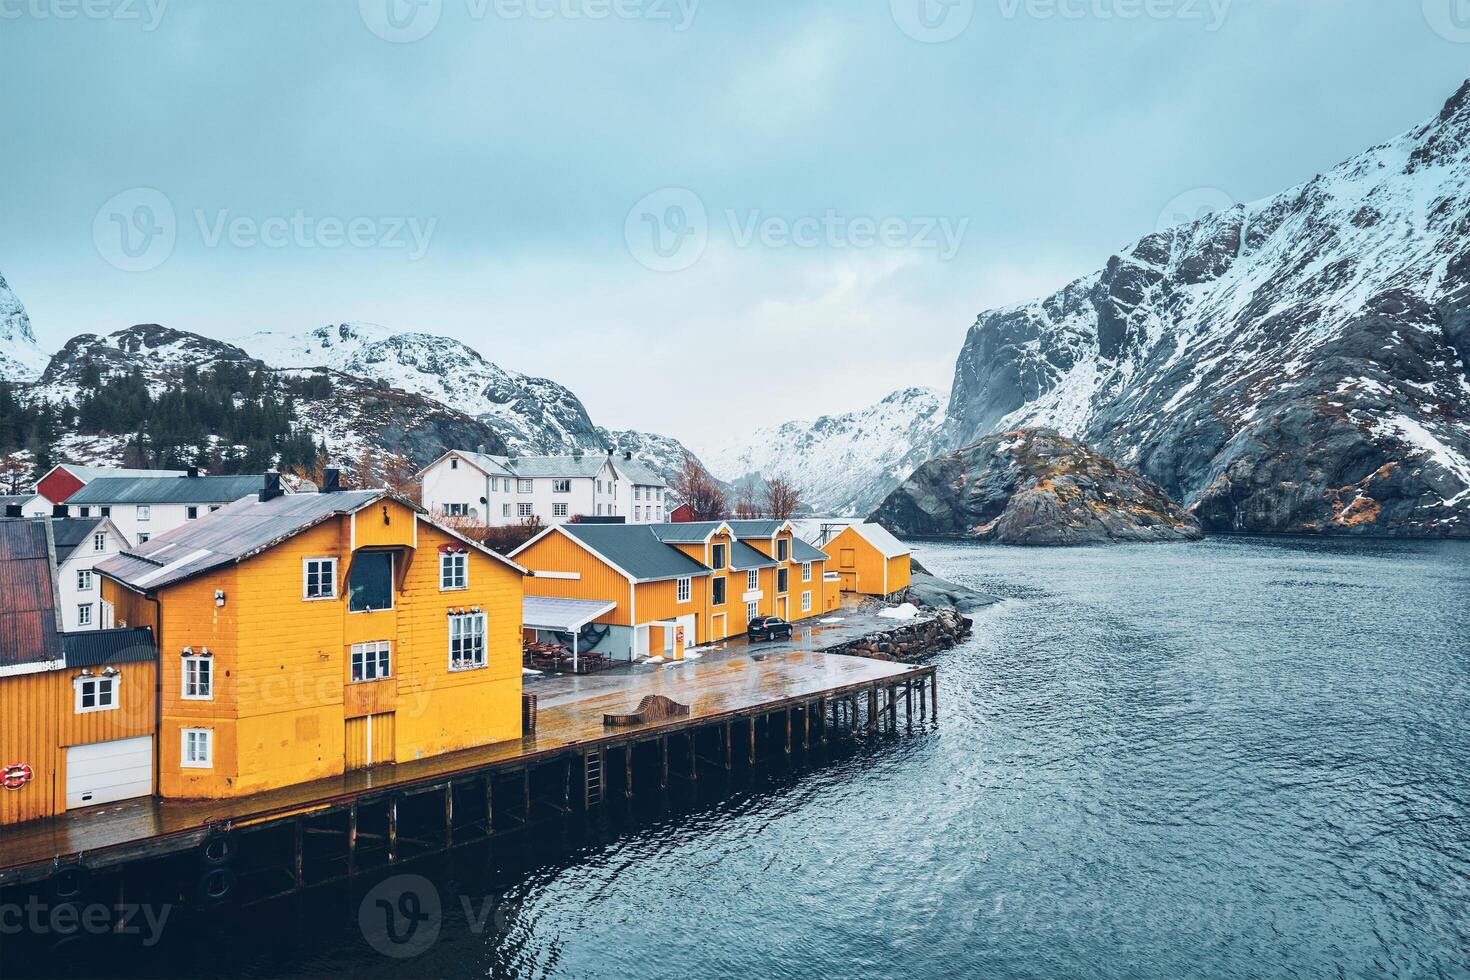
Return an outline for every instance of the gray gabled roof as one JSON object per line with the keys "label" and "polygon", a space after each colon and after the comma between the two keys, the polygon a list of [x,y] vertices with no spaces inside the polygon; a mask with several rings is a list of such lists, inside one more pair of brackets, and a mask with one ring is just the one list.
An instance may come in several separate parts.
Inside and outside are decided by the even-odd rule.
{"label": "gray gabled roof", "polygon": [[11,506],[21,506],[23,507],[35,498],[36,494],[23,494],[19,495],[0,495],[0,508]]}
{"label": "gray gabled roof", "polygon": [[456,450],[444,456],[456,455],[492,476],[513,476],[512,472],[505,464],[505,457],[496,457],[481,453]]}
{"label": "gray gabled roof", "polygon": [[76,548],[84,542],[89,541],[92,534],[102,525],[109,522],[107,518],[54,518],[52,522],[56,548],[56,556],[58,564],[63,563],[71,557]]}
{"label": "gray gabled roof", "polygon": [[748,519],[746,520],[732,520],[727,522],[738,538],[759,538],[768,539],[774,536],[781,527],[789,522],[771,519]]}
{"label": "gray gabled roof", "polygon": [[54,468],[63,469],[86,483],[99,478],[124,477],[149,478],[161,478],[182,477],[186,475],[185,471],[139,468],[131,468],[63,463]]}
{"label": "gray gabled roof", "polygon": [[794,537],[792,544],[792,560],[799,562],[824,562],[830,558],[827,554],[804,540]]}
{"label": "gray gabled roof", "polygon": [[250,475],[159,478],[155,477],[106,477],[93,480],[68,498],[67,505],[191,504],[224,504],[257,493],[265,486],[265,474]]}
{"label": "gray gabled roof", "polygon": [[658,487],[668,487],[667,482],[653,470],[638,460],[613,459],[613,464],[616,470],[627,480],[634,485]]}
{"label": "gray gabled roof", "polygon": [[911,549],[896,538],[885,528],[875,523],[866,522],[850,525],[850,529],[862,537],[886,558],[893,558],[911,554]]}
{"label": "gray gabled roof", "polygon": [[522,478],[595,478],[609,461],[605,454],[597,454],[520,457],[506,460],[505,465],[516,476]]}
{"label": "gray gabled roof", "polygon": [[702,522],[669,523],[645,525],[662,541],[669,544],[702,544],[713,531],[727,523],[722,521],[704,521]]}
{"label": "gray gabled roof", "polygon": [[777,567],[779,563],[775,559],[736,539],[733,545],[729,559],[730,568],[735,571],[744,571],[758,568]]}
{"label": "gray gabled roof", "polygon": [[621,525],[570,523],[558,526],[560,530],[638,581],[655,581],[673,578],[709,575],[711,569],[662,541],[648,525]]}

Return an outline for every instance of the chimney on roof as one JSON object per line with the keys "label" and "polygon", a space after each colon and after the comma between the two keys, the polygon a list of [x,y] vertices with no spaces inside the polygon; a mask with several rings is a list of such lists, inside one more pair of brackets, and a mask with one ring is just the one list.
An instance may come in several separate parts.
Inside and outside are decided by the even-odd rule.
{"label": "chimney on roof", "polygon": [[66,518],[68,515],[67,505],[63,503],[61,504],[53,504],[51,516],[54,518]]}
{"label": "chimney on roof", "polygon": [[323,477],[319,492],[324,494],[335,493],[341,491],[340,476],[340,470],[336,468],[325,468],[323,471]]}
{"label": "chimney on roof", "polygon": [[7,504],[5,510],[5,517],[10,518],[19,518],[23,516],[23,506],[19,504]]}
{"label": "chimney on roof", "polygon": [[572,458],[579,460],[583,457],[584,453],[583,449],[580,447],[575,447],[572,452]]}
{"label": "chimney on roof", "polygon": [[282,496],[281,479],[279,472],[271,471],[266,473],[264,485],[259,492],[258,498],[260,503],[264,503]]}
{"label": "chimney on roof", "polygon": [[631,451],[625,451],[622,458],[626,461],[632,461],[633,455]]}
{"label": "chimney on roof", "polygon": [[198,466],[189,466],[187,469],[186,474],[188,478],[198,478],[200,474]]}

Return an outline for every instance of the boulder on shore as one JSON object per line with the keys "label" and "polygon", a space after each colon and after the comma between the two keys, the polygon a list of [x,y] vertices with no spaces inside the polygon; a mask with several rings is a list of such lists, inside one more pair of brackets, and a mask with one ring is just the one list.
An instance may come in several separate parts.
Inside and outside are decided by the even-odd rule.
{"label": "boulder on shore", "polygon": [[886,498],[870,518],[902,536],[955,537],[1006,544],[1050,546],[1132,542],[1195,541],[1203,536],[1199,522],[1152,481],[1047,428],[1002,432],[924,464]]}

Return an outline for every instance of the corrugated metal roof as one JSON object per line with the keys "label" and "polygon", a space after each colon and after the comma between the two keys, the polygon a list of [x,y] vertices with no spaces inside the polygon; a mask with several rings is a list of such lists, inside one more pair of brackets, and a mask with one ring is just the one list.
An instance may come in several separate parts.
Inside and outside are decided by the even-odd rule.
{"label": "corrugated metal roof", "polygon": [[613,465],[629,482],[641,486],[668,487],[667,482],[653,470],[637,460],[613,459]]}
{"label": "corrugated metal roof", "polygon": [[66,668],[97,667],[124,663],[157,661],[158,653],[152,630],[146,627],[127,628],[69,633],[62,635]]}
{"label": "corrugated metal roof", "polygon": [[784,526],[787,522],[771,519],[758,519],[754,520],[732,520],[727,522],[738,537],[743,538],[761,538],[768,539],[775,535],[778,529]]}
{"label": "corrugated metal roof", "polygon": [[670,523],[646,525],[659,539],[668,544],[694,544],[703,543],[708,536],[726,522],[716,521]]}
{"label": "corrugated metal roof", "polygon": [[736,539],[730,553],[730,569],[737,571],[749,570],[756,568],[775,567],[779,564],[775,559]]}
{"label": "corrugated metal roof", "polygon": [[606,455],[599,453],[580,456],[547,456],[521,457],[506,461],[506,465],[518,478],[595,478],[609,461]]}
{"label": "corrugated metal roof", "polygon": [[810,562],[825,561],[829,558],[825,553],[804,540],[794,537],[792,545],[792,560],[799,562]]}
{"label": "corrugated metal roof", "polygon": [[652,581],[671,578],[708,575],[710,569],[677,549],[666,544],[653,531],[651,525],[605,525],[570,523],[559,526],[561,530],[602,556],[639,581]]}
{"label": "corrugated metal roof", "polygon": [[266,478],[264,473],[232,476],[182,477],[169,478],[111,477],[95,479],[68,498],[67,505],[186,504],[220,504],[232,502],[259,492],[264,486]]}
{"label": "corrugated metal roof", "polygon": [[194,477],[182,476],[168,478],[148,477],[107,477],[94,480],[67,499],[68,504],[156,504],[178,503],[219,504],[231,502],[259,492],[265,486],[266,474],[244,474],[242,475]]}
{"label": "corrugated metal roof", "polygon": [[851,529],[862,537],[888,559],[912,553],[911,549],[896,538],[885,528],[878,524],[865,522],[851,525]]}
{"label": "corrugated metal roof", "polygon": [[98,572],[140,591],[153,591],[215,568],[242,560],[338,514],[351,513],[390,494],[385,489],[326,493],[284,495],[263,503],[253,496],[235,501],[199,519],[162,534],[96,567]]}
{"label": "corrugated metal roof", "polygon": [[183,477],[187,474],[183,470],[158,470],[142,468],[126,468],[103,466],[82,465],[66,463],[56,467],[65,470],[84,482],[89,482],[96,479],[113,477],[158,478]]}
{"label": "corrugated metal roof", "polygon": [[48,522],[43,519],[0,519],[0,667],[39,663],[62,659],[62,646],[56,611],[56,595],[53,583],[52,547]]}
{"label": "corrugated metal roof", "polygon": [[68,560],[79,545],[89,540],[93,532],[108,519],[105,518],[52,518],[52,525],[58,565]]}
{"label": "corrugated metal roof", "polygon": [[[23,494],[21,495],[0,495],[0,509],[9,506],[23,506],[33,500],[36,494]],[[4,513],[1,509],[0,513]]]}

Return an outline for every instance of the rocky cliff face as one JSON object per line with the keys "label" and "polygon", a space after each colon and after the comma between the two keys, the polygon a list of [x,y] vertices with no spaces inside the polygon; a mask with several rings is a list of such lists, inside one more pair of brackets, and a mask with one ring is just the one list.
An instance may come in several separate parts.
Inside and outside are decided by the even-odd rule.
{"label": "rocky cliff face", "polygon": [[2,275],[0,275],[0,382],[11,381],[26,382],[35,380],[45,368],[48,357],[37,344],[27,312]]}
{"label": "rocky cliff face", "polygon": [[871,518],[899,535],[953,537],[1015,545],[1066,545],[1193,540],[1202,537],[1199,522],[1165,494],[1158,485],[1052,430],[1029,430],[1000,433],[924,464],[882,502]]}
{"label": "rocky cliff face", "polygon": [[1215,530],[1470,536],[1470,89],[1468,82],[1432,120],[1293,190],[1149,236],[1109,259],[1102,270],[1034,303],[980,315],[958,359],[943,442],[955,448],[997,431],[1043,425],[1080,439],[1156,481]]}
{"label": "rocky cliff face", "polygon": [[868,511],[931,454],[945,419],[941,395],[929,388],[909,388],[893,392],[874,405],[860,411],[756,429],[734,443],[707,453],[705,459],[715,476],[731,483],[784,477],[800,490],[803,503],[823,514],[854,516]]}

